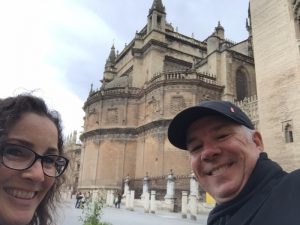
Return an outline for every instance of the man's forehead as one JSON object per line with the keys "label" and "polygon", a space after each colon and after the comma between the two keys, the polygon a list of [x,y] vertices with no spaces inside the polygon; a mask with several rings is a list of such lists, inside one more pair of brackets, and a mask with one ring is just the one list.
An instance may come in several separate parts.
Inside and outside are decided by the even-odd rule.
{"label": "man's forehead", "polygon": [[208,117],[201,118],[195,121],[188,129],[186,135],[186,143],[187,145],[195,140],[197,136],[197,134],[201,133],[210,132],[212,136],[213,134],[223,130],[229,130],[233,129],[238,126],[242,126],[239,124],[235,123],[235,122],[221,116],[206,116]]}
{"label": "man's forehead", "polygon": [[206,116],[202,118],[200,118],[195,121],[188,127],[187,132],[187,133],[192,131],[195,129],[207,129],[218,130],[225,127],[240,126],[237,123],[225,117],[217,115],[213,115],[211,116]]}

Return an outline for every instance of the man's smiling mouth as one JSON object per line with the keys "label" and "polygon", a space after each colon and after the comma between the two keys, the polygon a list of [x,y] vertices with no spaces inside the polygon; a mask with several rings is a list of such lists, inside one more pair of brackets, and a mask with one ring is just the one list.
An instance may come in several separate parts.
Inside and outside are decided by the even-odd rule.
{"label": "man's smiling mouth", "polygon": [[223,165],[220,166],[213,169],[206,174],[209,176],[216,176],[222,174],[224,172],[234,164],[235,163],[231,162],[230,163]]}

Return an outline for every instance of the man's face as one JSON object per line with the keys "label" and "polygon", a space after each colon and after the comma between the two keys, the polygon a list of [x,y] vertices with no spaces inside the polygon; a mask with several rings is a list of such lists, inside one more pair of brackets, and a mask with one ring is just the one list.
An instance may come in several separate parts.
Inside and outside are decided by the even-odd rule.
{"label": "man's face", "polygon": [[213,196],[219,204],[229,201],[238,195],[245,185],[254,168],[260,153],[263,149],[263,145],[260,133],[248,130],[244,127],[222,117],[218,116],[209,116],[196,121],[188,128],[187,135],[187,147],[190,154],[192,168],[202,188]]}

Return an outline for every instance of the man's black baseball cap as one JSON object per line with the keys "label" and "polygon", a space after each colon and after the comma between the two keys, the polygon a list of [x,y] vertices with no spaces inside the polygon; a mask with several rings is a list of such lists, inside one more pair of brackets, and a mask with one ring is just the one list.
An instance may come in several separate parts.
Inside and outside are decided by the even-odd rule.
{"label": "man's black baseball cap", "polygon": [[192,123],[197,120],[204,117],[208,116],[217,115],[222,116],[237,123],[245,126],[251,129],[255,129],[251,121],[247,115],[238,107],[229,101],[213,100],[211,101],[202,101],[199,105],[188,108],[182,111],[174,117],[169,126],[168,131],[168,138],[171,143],[176,147],[187,151],[186,142],[186,134],[187,130]]}

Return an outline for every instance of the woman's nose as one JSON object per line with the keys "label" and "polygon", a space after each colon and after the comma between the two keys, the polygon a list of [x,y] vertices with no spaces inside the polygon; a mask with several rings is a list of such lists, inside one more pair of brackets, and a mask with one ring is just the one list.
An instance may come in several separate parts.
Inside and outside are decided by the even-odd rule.
{"label": "woman's nose", "polygon": [[40,159],[36,161],[35,161],[33,165],[29,168],[23,171],[23,178],[25,178],[33,180],[37,182],[43,182],[45,178],[44,172],[43,171],[43,167]]}

